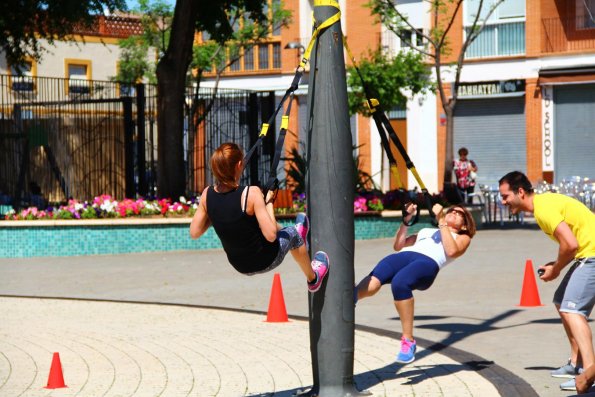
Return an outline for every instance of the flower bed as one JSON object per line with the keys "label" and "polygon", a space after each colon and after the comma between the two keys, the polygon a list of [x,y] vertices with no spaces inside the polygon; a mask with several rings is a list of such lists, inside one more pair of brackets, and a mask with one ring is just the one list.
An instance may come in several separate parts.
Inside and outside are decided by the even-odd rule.
{"label": "flower bed", "polygon": [[125,199],[118,201],[107,195],[96,196],[92,202],[81,202],[74,200],[69,200],[67,205],[39,209],[35,207],[30,207],[18,212],[8,211],[5,216],[5,220],[58,220],[81,219],[105,219],[139,217],[156,216],[170,217],[175,216],[192,216],[196,210],[198,203],[198,198],[190,200],[181,197],[179,202],[173,202],[169,199]]}
{"label": "flower bed", "polygon": [[[4,220],[59,220],[82,219],[107,219],[156,216],[169,217],[192,217],[197,209],[200,197],[189,199],[182,197],[174,203],[171,199],[130,199],[116,200],[108,195],[100,195],[90,202],[85,201],[69,200],[67,204],[43,209],[35,207],[30,207],[17,212],[12,209],[5,211]],[[385,205],[382,198],[372,195],[356,195],[354,202],[354,213],[385,210]],[[306,198],[304,194],[293,194],[293,208],[280,208],[275,210],[279,214],[291,214],[306,211]],[[387,199],[391,199],[390,195],[386,194]]]}
{"label": "flower bed", "polygon": [[[92,202],[79,202],[72,199],[65,205],[43,209],[29,207],[17,213],[11,210],[4,216],[7,221],[0,222],[0,241],[4,242],[0,247],[0,258],[36,257],[41,256],[68,256],[102,254],[114,254],[182,250],[193,250],[221,248],[221,244],[212,227],[198,240],[191,240],[188,230],[191,219],[198,206],[199,197],[188,200],[182,197],[177,202],[167,199],[126,199],[118,201],[107,195],[97,196]],[[401,219],[401,212],[385,210],[386,206],[398,206],[398,196],[388,194],[382,197],[375,195],[358,195],[354,199],[355,229],[355,240],[393,237]],[[304,195],[294,195],[291,207],[277,210],[277,219],[283,226],[293,224],[296,212],[306,211],[306,200]],[[426,211],[422,210],[420,221],[411,231],[431,225]]]}

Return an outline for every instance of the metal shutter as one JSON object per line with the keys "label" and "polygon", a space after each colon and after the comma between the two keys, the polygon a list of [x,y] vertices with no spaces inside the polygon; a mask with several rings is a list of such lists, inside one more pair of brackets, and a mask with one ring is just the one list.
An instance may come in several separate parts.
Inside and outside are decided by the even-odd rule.
{"label": "metal shutter", "polygon": [[562,179],[574,176],[588,177],[595,180],[595,84],[559,86],[554,88],[555,119],[554,144],[555,183],[559,183]]}
{"label": "metal shutter", "polygon": [[465,146],[469,151],[468,158],[474,160],[478,167],[478,176],[477,183],[496,186],[500,178],[507,173],[514,170],[526,172],[526,133],[524,107],[524,97],[517,97],[513,98],[499,98],[475,100],[459,100],[455,111],[454,126],[454,156],[458,159],[458,148]]}

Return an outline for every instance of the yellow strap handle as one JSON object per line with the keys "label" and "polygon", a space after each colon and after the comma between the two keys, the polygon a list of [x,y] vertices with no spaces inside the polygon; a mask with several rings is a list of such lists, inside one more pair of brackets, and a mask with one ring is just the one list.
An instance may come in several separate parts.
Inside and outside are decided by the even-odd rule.
{"label": "yellow strap handle", "polygon": [[420,187],[422,190],[426,190],[426,188],[417,172],[415,167],[411,167],[410,170],[414,176],[420,186]]}
{"label": "yellow strap handle", "polygon": [[396,165],[392,165],[392,163],[390,167],[392,173],[396,180],[398,188],[400,189],[404,189],[404,186],[400,177],[400,175],[398,171],[398,167]]}
{"label": "yellow strap handle", "polygon": [[284,129],[287,130],[289,126],[289,116],[287,115],[283,115],[282,118],[281,122],[281,126],[280,129]]}
{"label": "yellow strap handle", "polygon": [[331,6],[337,9],[337,13],[332,16],[321,23],[314,31],[311,39],[304,53],[301,61],[299,67],[304,68],[309,59],[315,41],[318,36],[323,30],[337,22],[340,21],[341,14],[337,0],[314,0],[314,6]]}
{"label": "yellow strap handle", "polygon": [[[376,111],[379,106],[379,102],[378,100],[374,98],[370,98],[368,101],[367,99],[365,103],[368,108],[369,108],[371,113],[377,112]],[[348,54],[348,56],[351,60],[353,64],[356,69],[358,68],[356,60],[351,51],[349,47],[346,39],[343,35],[343,39],[344,47]]]}
{"label": "yellow strap handle", "polygon": [[264,123],[263,123],[259,137],[260,136],[266,136],[268,131],[269,125],[270,124]]}

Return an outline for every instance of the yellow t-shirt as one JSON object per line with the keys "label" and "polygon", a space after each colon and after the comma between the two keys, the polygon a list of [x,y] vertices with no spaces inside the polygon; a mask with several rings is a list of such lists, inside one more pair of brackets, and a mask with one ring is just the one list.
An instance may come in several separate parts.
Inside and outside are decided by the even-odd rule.
{"label": "yellow t-shirt", "polygon": [[561,194],[553,193],[545,193],[534,195],[534,216],[540,228],[551,238],[555,241],[554,232],[558,225],[563,221],[567,223],[578,242],[579,247],[576,254],[575,258],[595,257],[595,214],[588,208],[577,200]]}

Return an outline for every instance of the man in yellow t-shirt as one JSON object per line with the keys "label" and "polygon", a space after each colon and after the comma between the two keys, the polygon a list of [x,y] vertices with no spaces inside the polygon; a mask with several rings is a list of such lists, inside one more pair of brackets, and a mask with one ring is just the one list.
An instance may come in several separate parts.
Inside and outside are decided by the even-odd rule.
{"label": "man in yellow t-shirt", "polygon": [[523,211],[533,213],[539,226],[548,236],[560,245],[556,260],[539,267],[540,277],[545,282],[555,280],[566,265],[573,263],[555,292],[553,301],[559,313],[571,346],[571,357],[569,363],[553,371],[551,375],[555,377],[567,377],[572,379],[559,385],[564,390],[576,390],[574,377],[581,372],[580,365],[588,372],[595,372],[595,357],[588,318],[595,304],[595,215],[591,210],[574,198],[554,193],[534,194],[533,188],[526,175],[518,171],[512,171],[499,180],[499,189],[503,204],[509,207],[513,215]]}

